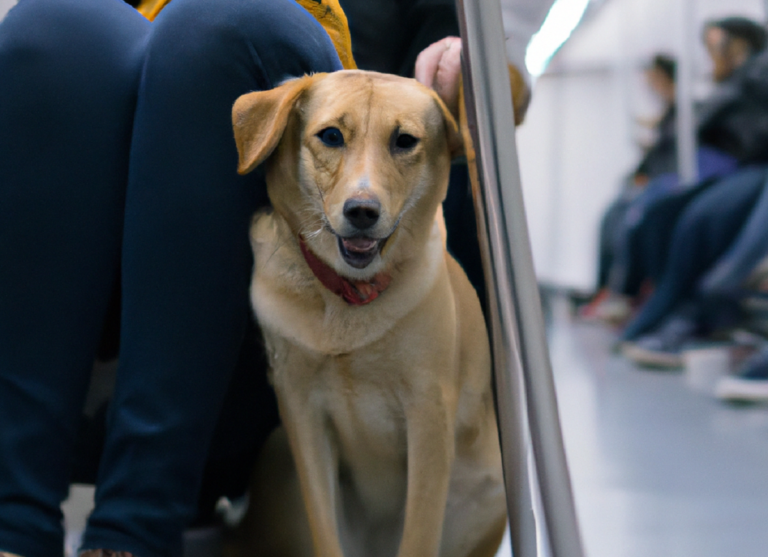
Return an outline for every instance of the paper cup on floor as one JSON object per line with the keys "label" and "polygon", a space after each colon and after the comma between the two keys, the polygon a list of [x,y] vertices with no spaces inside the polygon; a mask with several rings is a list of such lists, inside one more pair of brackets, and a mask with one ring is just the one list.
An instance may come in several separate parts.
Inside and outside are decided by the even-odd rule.
{"label": "paper cup on floor", "polygon": [[725,347],[713,347],[709,348],[693,349],[684,352],[683,357],[685,368],[685,378],[688,385],[695,390],[713,394],[718,381],[729,374],[730,368],[730,350]]}

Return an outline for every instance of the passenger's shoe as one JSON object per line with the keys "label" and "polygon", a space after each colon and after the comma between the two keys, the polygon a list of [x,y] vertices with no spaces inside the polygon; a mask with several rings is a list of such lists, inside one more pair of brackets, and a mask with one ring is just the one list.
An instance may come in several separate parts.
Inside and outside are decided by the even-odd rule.
{"label": "passenger's shoe", "polygon": [[596,294],[594,298],[587,305],[582,307],[578,313],[579,318],[585,321],[589,321],[606,323],[610,325],[621,325],[631,316],[632,308],[629,297],[611,292],[606,287]]}
{"label": "passenger's shoe", "polygon": [[665,369],[673,369],[682,368],[684,364],[682,352],[684,347],[696,339],[696,334],[699,328],[696,322],[686,317],[673,316],[654,332],[641,336],[637,340],[624,342],[622,346],[622,352],[624,356],[641,366]]}
{"label": "passenger's shoe", "polygon": [[681,351],[677,350],[666,350],[662,346],[657,344],[655,338],[648,336],[641,338],[634,342],[626,342],[622,344],[622,354],[630,360],[643,367],[662,369],[679,369],[683,367],[684,363]]}
{"label": "passenger's shoe", "polygon": [[79,554],[79,557],[136,557],[131,553],[123,551],[116,551],[101,549],[96,549],[94,550],[87,550]]}
{"label": "passenger's shoe", "polygon": [[734,402],[768,402],[768,349],[764,349],[746,361],[738,373],[734,376],[721,379],[716,386],[715,395],[722,400]]}
{"label": "passenger's shoe", "polygon": [[21,556],[7,552],[4,552],[0,551],[0,557],[21,557]]}
{"label": "passenger's shoe", "polygon": [[719,381],[716,387],[715,393],[716,397],[722,400],[732,402],[768,402],[768,378],[760,380],[758,379],[748,379],[735,376],[724,378]]}

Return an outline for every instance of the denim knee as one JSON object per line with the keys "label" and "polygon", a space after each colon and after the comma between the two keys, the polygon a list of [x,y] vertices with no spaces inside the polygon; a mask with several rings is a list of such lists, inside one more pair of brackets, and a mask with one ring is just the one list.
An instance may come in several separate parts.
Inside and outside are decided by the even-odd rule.
{"label": "denim knee", "polygon": [[320,71],[334,71],[342,68],[332,42],[323,28],[311,15],[293,0],[177,0],[168,5],[156,19],[151,50],[173,51],[184,58],[175,60],[186,65],[196,61],[199,70],[228,68],[232,79],[250,78],[254,80],[254,88],[269,89],[287,78]]}

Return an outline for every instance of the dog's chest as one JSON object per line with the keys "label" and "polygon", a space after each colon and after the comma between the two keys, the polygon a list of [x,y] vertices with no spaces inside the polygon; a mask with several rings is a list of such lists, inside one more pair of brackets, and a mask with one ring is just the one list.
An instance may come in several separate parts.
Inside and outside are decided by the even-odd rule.
{"label": "dog's chest", "polygon": [[324,390],[324,410],[329,418],[330,433],[336,441],[338,448],[340,471],[347,479],[369,512],[387,514],[394,512],[401,508],[404,501],[407,476],[407,451],[405,421],[401,402],[384,380],[372,369],[349,369],[343,361],[330,363],[326,380],[320,388]]}
{"label": "dog's chest", "polygon": [[323,358],[314,379],[315,399],[322,413],[327,416],[344,451],[346,446],[351,454],[370,453],[373,458],[400,457],[405,450],[405,424],[401,401],[394,386],[398,381],[398,376],[403,370],[395,371],[391,362],[374,361],[351,354]]}
{"label": "dog's chest", "polygon": [[[390,512],[401,505],[405,491],[407,450],[405,422],[401,399],[395,386],[406,372],[402,366],[375,355],[348,354],[336,356],[313,355],[295,346],[289,352],[293,357],[271,361],[275,376],[275,387],[302,385],[306,403],[312,406],[312,414],[325,423],[325,433],[335,446],[338,454],[340,470],[354,486],[359,497],[383,511]],[[267,343],[271,348],[275,348],[274,343]]]}

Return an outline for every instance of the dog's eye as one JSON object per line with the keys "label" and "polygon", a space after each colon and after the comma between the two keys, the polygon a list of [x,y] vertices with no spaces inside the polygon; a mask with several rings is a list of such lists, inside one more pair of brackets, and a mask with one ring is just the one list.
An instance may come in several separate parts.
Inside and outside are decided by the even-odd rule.
{"label": "dog's eye", "polygon": [[409,134],[401,134],[397,136],[395,142],[395,146],[400,149],[408,150],[414,147],[419,141],[419,139]]}
{"label": "dog's eye", "polygon": [[340,147],[344,145],[344,137],[342,133],[339,129],[332,127],[324,129],[317,134],[317,136],[322,142],[328,146],[333,147]]}

